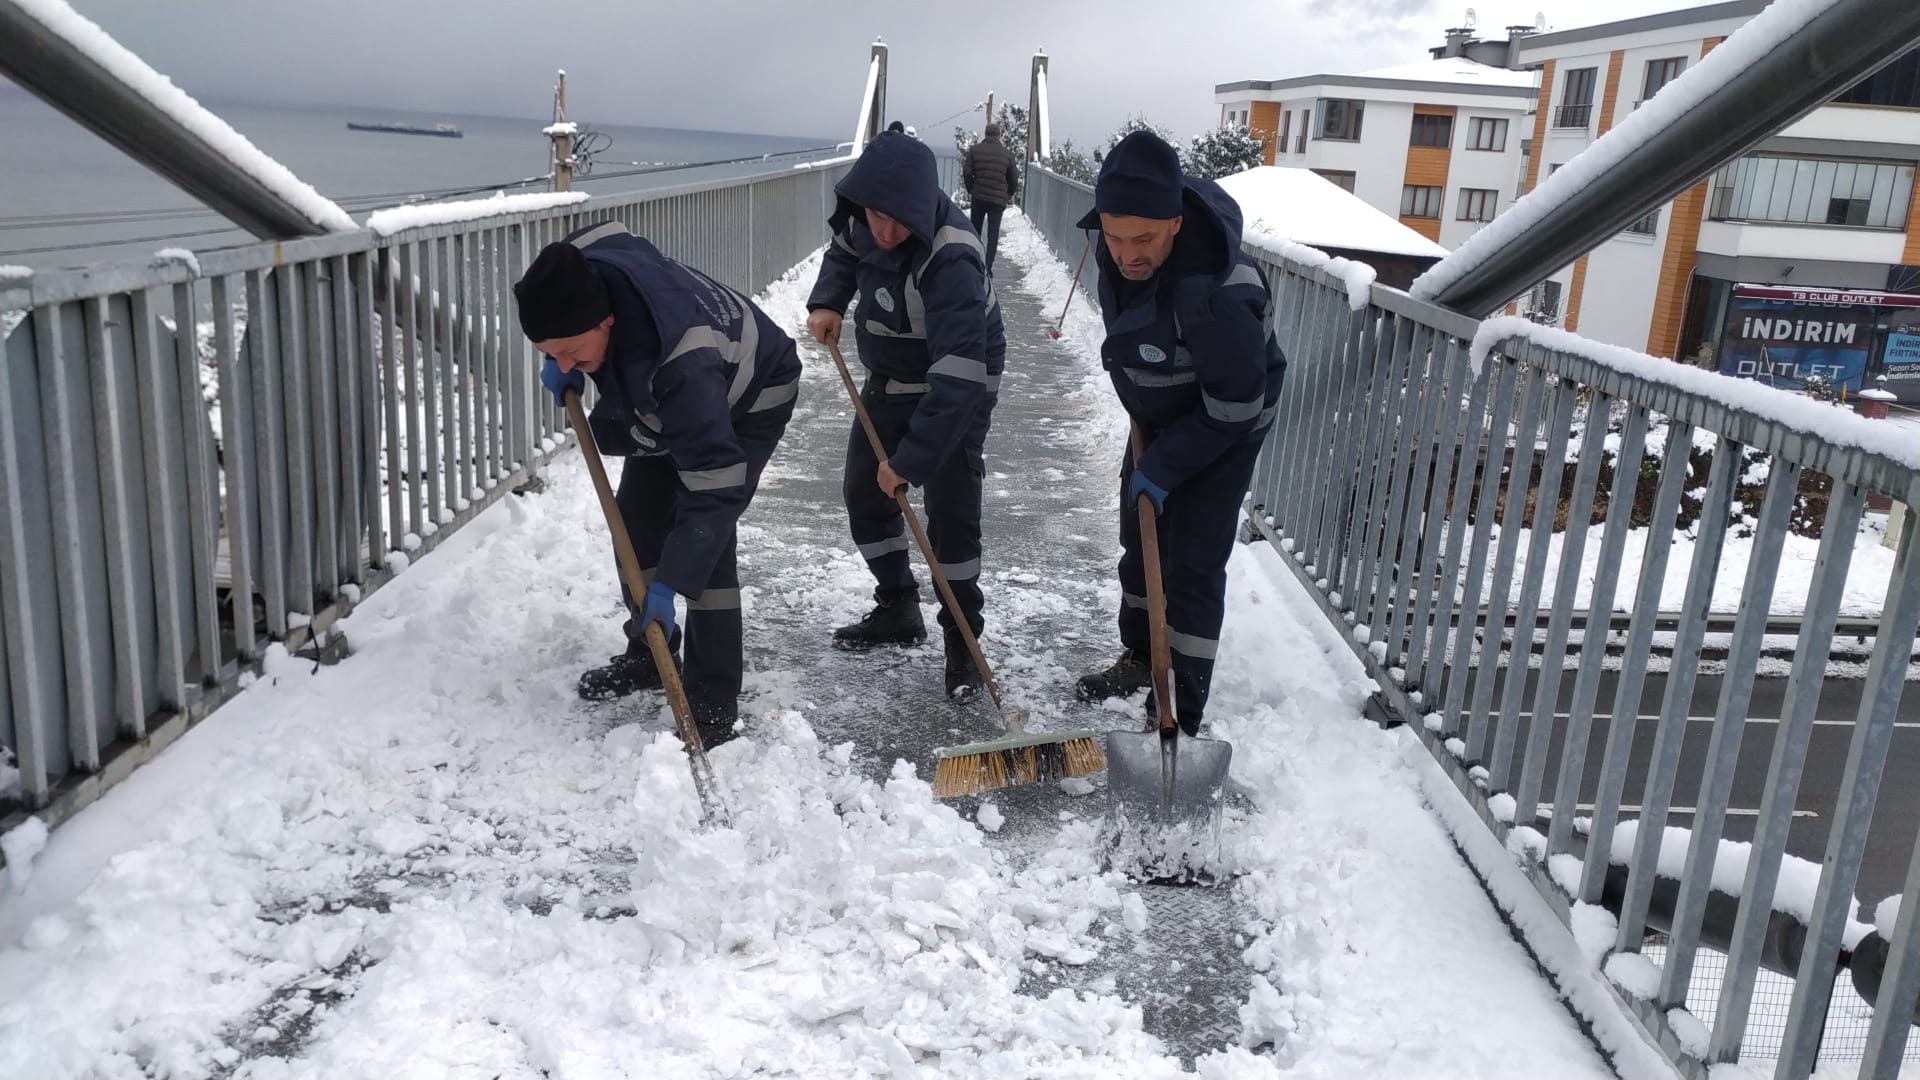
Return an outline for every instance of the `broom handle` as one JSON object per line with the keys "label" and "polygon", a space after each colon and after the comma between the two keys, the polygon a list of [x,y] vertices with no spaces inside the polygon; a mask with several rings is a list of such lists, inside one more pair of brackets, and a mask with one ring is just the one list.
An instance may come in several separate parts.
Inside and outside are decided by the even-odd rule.
{"label": "broom handle", "polygon": [[[579,442],[614,543],[619,564],[630,594],[643,604],[648,584],[633,547],[577,391],[570,388],[565,391],[565,404],[571,424]],[[710,781],[702,777],[703,772],[710,774],[710,767],[666,636],[657,622],[650,622],[644,629],[644,636],[661,677],[675,719],[676,729],[696,763],[695,774],[704,789]]]}
{"label": "broom handle", "polygon": [[[989,690],[995,705],[1005,713],[1001,692],[968,621],[950,584],[933,554],[931,543],[908,500],[903,487],[892,493],[912,532],[939,592],[952,618]],[[886,463],[888,459],[881,440],[861,399],[849,369],[835,341],[829,340],[827,345],[864,431],[879,462]]]}
{"label": "broom handle", "polygon": [[1063,326],[1065,317],[1075,293],[1078,291],[1078,285],[1085,262],[1091,250],[1093,236],[1089,233],[1082,256],[1077,265],[1075,274],[1069,290],[1069,295],[1063,306],[1061,314],[1056,323],[1056,332]]}
{"label": "broom handle", "polygon": [[[1169,734],[1175,723],[1175,707],[1171,684],[1171,661],[1156,514],[1151,498],[1143,492],[1136,500],[1139,519],[1150,625],[1150,655],[1153,680],[1162,735]],[[1131,425],[1131,440],[1134,468],[1138,469],[1144,450],[1144,438],[1136,422]]]}

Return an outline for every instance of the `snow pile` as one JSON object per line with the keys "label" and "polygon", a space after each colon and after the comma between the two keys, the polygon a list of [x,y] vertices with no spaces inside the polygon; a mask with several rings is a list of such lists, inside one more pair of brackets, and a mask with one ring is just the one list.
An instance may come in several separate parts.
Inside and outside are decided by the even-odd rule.
{"label": "snow pile", "polygon": [[542,133],[548,136],[561,135],[578,135],[579,127],[578,123],[570,121],[561,121],[550,125],[542,129]]}
{"label": "snow pile", "polygon": [[1902,903],[1902,896],[1898,893],[1882,899],[1875,908],[1873,916],[1875,930],[1882,939],[1891,942]]}
{"label": "snow pile", "polygon": [[[1227,853],[1242,872],[1235,889],[1259,919],[1244,957],[1260,976],[1242,1016],[1247,1044],[1273,1038],[1279,1064],[1299,1076],[1595,1076],[1607,1074],[1494,914],[1421,798],[1420,757],[1432,761],[1410,733],[1381,731],[1360,717],[1372,682],[1271,546],[1238,547],[1229,566],[1228,610],[1208,713],[1210,724],[1235,747],[1233,780],[1244,786],[1256,812],[1227,826]],[[1447,1002],[1475,1000],[1477,1023],[1462,1026]],[[1476,818],[1471,827],[1495,843]]]}
{"label": "snow pile", "polygon": [[1502,316],[1482,321],[1472,343],[1470,361],[1476,374],[1491,350],[1514,338],[1523,338],[1543,347],[1571,353],[1627,374],[1729,406],[1838,445],[1855,447],[1886,457],[1905,467],[1920,470],[1920,445],[1896,427],[1753,380],[1736,378],[1586,339],[1557,328],[1543,326],[1517,316]]}
{"label": "snow pile", "polygon": [[[1811,924],[1823,865],[1800,857],[1784,855],[1779,868],[1771,904],[1772,910],[1790,915],[1804,924]],[[1734,898],[1742,896],[1752,847],[1751,843],[1721,839],[1717,848],[1710,882],[1712,890]],[[1691,829],[1667,825],[1662,833],[1656,871],[1659,877],[1681,880],[1692,840]],[[1633,819],[1620,822],[1614,832],[1610,850],[1610,862],[1615,865],[1630,865],[1641,822]],[[1843,930],[1843,944],[1851,949],[1874,928],[1850,917]]]}
{"label": "snow pile", "polygon": [[1264,247],[1286,241],[1319,248],[1339,248],[1437,259],[1446,256],[1447,250],[1352,193],[1308,169],[1266,165],[1222,177],[1216,182],[1234,198],[1244,214],[1246,238]]}
{"label": "snow pile", "polygon": [[252,143],[89,20],[77,13],[65,0],[20,0],[18,7],[28,17],[40,23],[50,35],[70,44],[194,135],[215,152],[271,190],[316,225],[327,231],[353,231],[356,227],[349,215]]}
{"label": "snow pile", "polygon": [[366,227],[381,237],[416,228],[473,221],[508,214],[536,212],[584,203],[591,196],[586,191],[509,194],[498,193],[488,198],[408,205],[376,211],[367,218]]}
{"label": "snow pile", "polygon": [[31,267],[9,264],[0,264],[0,282],[23,282],[33,277],[35,271]]}
{"label": "snow pile", "polygon": [[449,541],[436,558],[371,597],[345,623],[357,656],[321,673],[284,656],[263,681],[66,827],[2,915],[8,976],[0,1022],[0,1075],[108,1074],[139,1061],[181,1075],[213,1072],[235,1037],[269,1046],[304,1029],[297,1053],[255,1063],[260,1076],[419,1075],[426,1068],[514,1068],[517,1061],[564,1076],[791,1070],[802,1075],[849,1075],[874,1065],[994,1077],[1084,1063],[1089,1074],[1168,1072],[1133,1005],[1061,992],[1039,1001],[1014,992],[1030,958],[1085,959],[1095,924],[1122,916],[1116,883],[1098,874],[1084,843],[1016,871],[904,765],[882,784],[848,770],[849,746],[825,748],[777,694],[748,703],[753,737],[713,754],[737,826],[696,834],[691,783],[662,717],[609,729],[571,701],[574,666],[597,645],[602,613],[581,608],[575,583],[609,577],[600,546],[577,543],[596,509],[579,470],[557,470],[545,499],[504,501]]}
{"label": "snow pile", "polygon": [[1417,299],[1430,300],[1541,221],[1601,176],[1612,171],[1656,134],[1669,128],[1832,5],[1835,0],[1776,0],[1641,106],[1620,118],[1614,127],[1468,239],[1456,251],[1413,282],[1411,292]]}

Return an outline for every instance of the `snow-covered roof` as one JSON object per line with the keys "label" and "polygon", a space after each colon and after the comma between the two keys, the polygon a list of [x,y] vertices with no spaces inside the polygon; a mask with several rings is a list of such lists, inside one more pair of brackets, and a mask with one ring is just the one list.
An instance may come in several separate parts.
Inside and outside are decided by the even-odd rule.
{"label": "snow-covered roof", "polygon": [[1534,88],[1534,73],[1480,63],[1464,57],[1450,57],[1388,67],[1357,73],[1356,77],[1361,78],[1442,83],[1470,83],[1475,85],[1505,87],[1529,91]]}
{"label": "snow-covered roof", "polygon": [[1445,256],[1448,250],[1336,184],[1304,168],[1263,166],[1218,179],[1218,183],[1241,205],[1249,237],[1282,240],[1320,248],[1335,248],[1437,259]]}

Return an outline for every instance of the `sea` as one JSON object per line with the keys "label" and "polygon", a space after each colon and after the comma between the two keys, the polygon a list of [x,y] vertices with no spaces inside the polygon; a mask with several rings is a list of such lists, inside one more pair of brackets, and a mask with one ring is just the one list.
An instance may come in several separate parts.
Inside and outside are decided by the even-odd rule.
{"label": "sea", "polygon": [[[0,264],[49,269],[142,258],[156,250],[175,247],[201,251],[251,242],[252,237],[136,161],[16,85],[0,81]],[[550,140],[541,133],[550,120],[410,112],[330,105],[298,106],[202,102],[263,151],[362,221],[371,210],[423,200],[546,191]],[[740,175],[834,154],[833,139],[603,124],[575,115],[584,128],[601,134],[589,174],[575,177],[575,190],[614,193]],[[348,130],[347,122],[456,125],[464,134],[459,139]]]}

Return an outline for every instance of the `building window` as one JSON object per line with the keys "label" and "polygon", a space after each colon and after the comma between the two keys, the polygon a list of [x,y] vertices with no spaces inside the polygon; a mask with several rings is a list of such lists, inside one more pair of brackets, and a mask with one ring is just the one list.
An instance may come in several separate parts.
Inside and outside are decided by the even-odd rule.
{"label": "building window", "polygon": [[1475,117],[1469,119],[1469,135],[1467,149],[1483,151],[1503,152],[1507,138],[1509,120],[1502,118]]}
{"label": "building window", "polygon": [[1282,154],[1288,153],[1288,146],[1291,130],[1291,111],[1285,111],[1282,115],[1282,124],[1278,136],[1277,153]]}
{"label": "building window", "polygon": [[1912,50],[1842,93],[1834,100],[1839,103],[1908,108],[1920,108],[1920,49]]}
{"label": "building window", "polygon": [[1561,283],[1551,280],[1546,280],[1537,285],[1529,292],[1527,317],[1536,322],[1548,323],[1557,322],[1560,314],[1560,306],[1562,290]]}
{"label": "building window", "polygon": [[1560,103],[1553,114],[1553,127],[1563,129],[1584,129],[1590,125],[1597,68],[1582,68],[1568,71]]}
{"label": "building window", "polygon": [[1498,191],[1494,189],[1483,189],[1461,188],[1459,194],[1457,219],[1464,221],[1487,222],[1493,220],[1497,212]]}
{"label": "building window", "polygon": [[1306,151],[1306,144],[1311,123],[1312,110],[1301,110],[1302,121],[1296,139],[1294,153],[1303,155]]}
{"label": "building window", "polygon": [[1656,234],[1659,220],[1660,210],[1656,208],[1627,226],[1623,231],[1629,234],[1645,236],[1652,236]]}
{"label": "building window", "polygon": [[1714,179],[1708,216],[1714,220],[1805,224],[1878,229],[1904,229],[1913,190],[1914,164],[1762,155],[1749,155],[1721,169]]}
{"label": "building window", "polygon": [[1323,169],[1312,169],[1311,171],[1351,193],[1355,191],[1356,174],[1352,171],[1329,170]]}
{"label": "building window", "polygon": [[1410,145],[1414,147],[1450,148],[1453,120],[1452,116],[1423,114],[1416,113],[1413,118],[1410,140]]}
{"label": "building window", "polygon": [[1640,101],[1636,103],[1636,108],[1651,98],[1663,87],[1681,74],[1685,67],[1686,57],[1672,57],[1648,61]]}
{"label": "building window", "polygon": [[1516,183],[1515,198],[1517,199],[1525,195],[1532,149],[1531,139],[1522,139],[1520,146],[1521,155],[1518,178]]}
{"label": "building window", "polygon": [[1359,141],[1361,134],[1365,101],[1341,99],[1322,99],[1318,102],[1319,112],[1319,125],[1314,138],[1322,140]]}
{"label": "building window", "polygon": [[1441,216],[1444,188],[1437,186],[1406,185],[1403,189],[1401,217],[1436,218]]}

